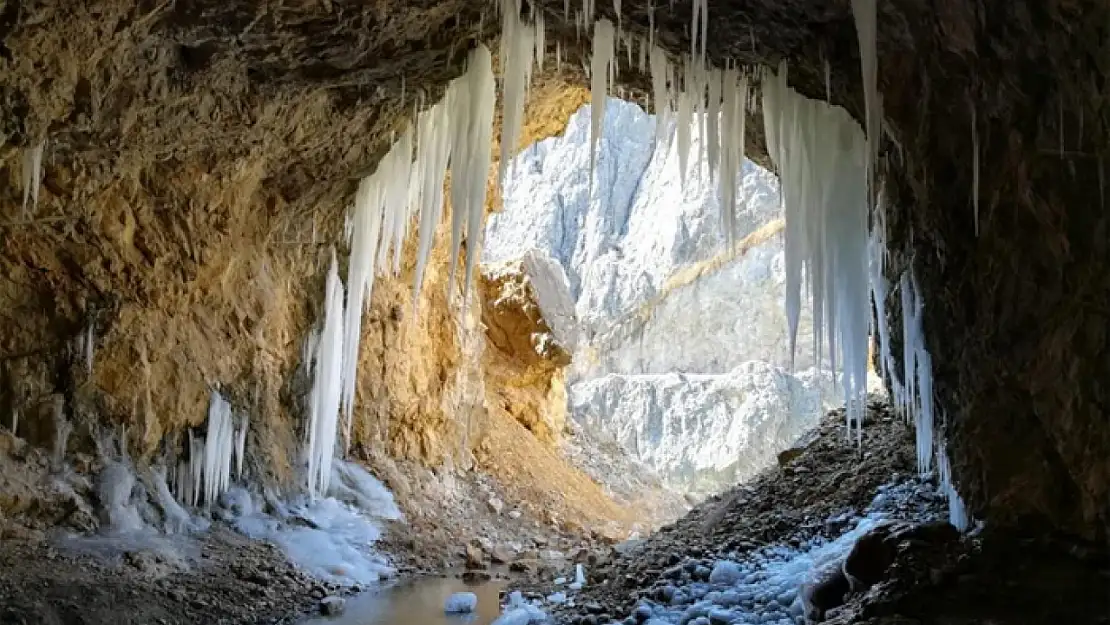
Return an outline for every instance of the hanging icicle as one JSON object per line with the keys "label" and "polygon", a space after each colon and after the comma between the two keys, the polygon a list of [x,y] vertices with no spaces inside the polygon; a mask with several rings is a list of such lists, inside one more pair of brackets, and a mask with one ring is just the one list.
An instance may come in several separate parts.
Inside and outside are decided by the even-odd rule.
{"label": "hanging icicle", "polygon": [[859,436],[865,402],[869,315],[868,260],[868,193],[866,169],[867,142],[861,128],[844,109],[801,96],[786,84],[785,64],[777,74],[769,73],[763,81],[765,127],[768,149],[779,170],[786,221],[786,259],[787,283],[786,304],[792,352],[796,344],[802,272],[808,276],[814,309],[815,334],[820,331],[829,341],[829,363],[834,376],[841,369],[848,421]]}
{"label": "hanging icicle", "polygon": [[615,32],[611,22],[603,18],[594,23],[593,50],[590,69],[591,91],[591,142],[589,184],[592,193],[596,164],[598,146],[610,81],[609,76],[613,63],[615,52]]}

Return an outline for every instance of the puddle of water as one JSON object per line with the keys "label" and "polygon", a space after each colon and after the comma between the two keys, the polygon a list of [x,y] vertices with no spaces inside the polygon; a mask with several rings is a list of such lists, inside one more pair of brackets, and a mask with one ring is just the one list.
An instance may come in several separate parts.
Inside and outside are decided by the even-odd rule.
{"label": "puddle of water", "polygon": [[[391,586],[379,588],[348,599],[343,615],[335,617],[314,617],[302,622],[301,625],[490,625],[500,614],[499,593],[509,582],[505,580],[493,580],[477,584],[468,584],[455,577],[430,577],[401,582]],[[444,606],[448,597],[457,592],[472,592],[479,598],[475,613],[467,615],[449,615],[444,613]]]}

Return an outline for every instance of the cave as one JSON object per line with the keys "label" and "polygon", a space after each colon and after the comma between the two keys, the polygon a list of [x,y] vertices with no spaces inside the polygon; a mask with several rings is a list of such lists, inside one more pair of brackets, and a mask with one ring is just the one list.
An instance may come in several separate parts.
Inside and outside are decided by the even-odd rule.
{"label": "cave", "polygon": [[[545,61],[533,72],[519,136],[503,152],[502,65],[500,5],[481,1],[361,2],[344,0],[120,2],[6,1],[0,3],[0,164],[4,171],[0,304],[0,421],[55,462],[89,467],[111,445],[141,461],[180,456],[203,427],[215,391],[250,420],[246,470],[269,484],[289,484],[296,473],[310,378],[304,367],[302,340],[326,314],[323,295],[331,262],[344,277],[351,266],[344,214],[395,143],[465,70],[477,45],[493,50],[498,99],[482,218],[497,209],[497,165],[504,154],[559,132],[572,110],[590,99],[593,24],[602,18],[618,26],[620,47],[651,41],[673,59],[702,53],[712,67],[751,67],[753,94],[769,69],[787,68],[790,89],[842,108],[865,129],[875,129],[875,195],[882,195],[882,218],[870,211],[871,228],[882,229],[885,278],[893,284],[911,273],[923,304],[922,329],[931,364],[936,437],[945,441],[953,485],[971,518],[1000,533],[1104,555],[1110,542],[1110,399],[1098,380],[1110,378],[1110,242],[1102,149],[1110,139],[1104,104],[1110,16],[1103,2],[876,1],[877,100],[868,105],[857,15],[868,1],[623,0],[582,7],[546,0],[515,4],[521,19],[546,25]],[[482,306],[513,285],[470,280],[471,243],[450,249],[451,225],[444,219],[429,250],[421,250],[415,224],[397,240],[393,273],[378,277],[361,322],[357,418],[346,444],[397,492],[405,476],[444,464],[498,463],[510,474],[528,465],[532,446],[503,461],[474,441],[513,438],[489,418],[475,387],[483,365],[496,371],[484,384],[509,389],[495,402],[540,441],[557,439],[561,416],[543,411],[567,355],[556,349],[538,359],[521,340],[538,321],[526,305],[508,313]],[[651,73],[623,61],[613,83],[630,100],[653,106]],[[758,97],[752,97],[745,140],[746,156],[773,170]],[[903,300],[894,292],[871,304],[868,324],[903,328]],[[889,388],[906,386],[902,332],[893,330],[883,371]],[[0,513],[27,513],[18,475],[0,480]],[[495,350],[476,354],[463,338],[477,325],[493,326]],[[54,523],[85,513],[64,507],[40,512]]]}

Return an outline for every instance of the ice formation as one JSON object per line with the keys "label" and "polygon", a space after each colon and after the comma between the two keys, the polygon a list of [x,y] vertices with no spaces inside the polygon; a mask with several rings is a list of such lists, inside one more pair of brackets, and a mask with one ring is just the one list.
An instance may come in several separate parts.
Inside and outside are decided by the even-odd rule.
{"label": "ice formation", "polygon": [[472,613],[476,610],[478,602],[477,594],[469,592],[457,592],[449,596],[445,602],[444,608],[444,612],[450,614],[467,614]]}
{"label": "ice formation", "polygon": [[320,495],[327,491],[331,476],[331,467],[335,454],[342,388],[341,384],[344,349],[343,320],[344,288],[338,274],[337,261],[333,250],[331,263],[326,282],[325,313],[324,323],[312,356],[313,385],[309,397],[309,420],[306,433],[307,486],[310,493]]}
{"label": "ice formation", "polygon": [[[503,126],[500,146],[499,181],[503,181],[519,139],[519,133],[523,121],[525,100],[534,60],[542,59],[542,55],[537,56],[537,41],[535,25],[520,21],[521,0],[502,0],[502,18],[501,58],[503,62]],[[470,175],[477,181],[477,171]]]}
{"label": "ice formation", "polygon": [[130,533],[144,529],[144,524],[137,509],[131,502],[132,489],[135,485],[135,476],[124,461],[107,461],[99,476],[98,495],[104,514],[107,528],[110,533]]}
{"label": "ice formation", "polygon": [[[42,178],[42,161],[45,144],[45,140],[24,152],[22,167],[23,197],[23,210],[26,216],[37,210],[40,189]],[[29,203],[32,209],[28,212]]]}
{"label": "ice formation", "polygon": [[792,336],[796,335],[801,300],[802,274],[807,277],[815,327],[815,348],[820,358],[822,334],[828,342],[829,361],[834,375],[841,367],[848,426],[861,436],[863,406],[866,392],[866,371],[869,321],[867,143],[859,124],[842,108],[802,96],[788,86],[785,63],[776,74],[769,71],[763,82],[765,128],[769,153],[780,171],[786,223],[787,314]]}
{"label": "ice formation", "polygon": [[605,112],[605,104],[608,97],[612,68],[615,62],[615,35],[612,23],[605,19],[600,19],[595,24],[593,42],[593,51],[590,70],[591,90],[591,142],[590,187],[592,190],[596,163],[596,154]]}
{"label": "ice formation", "polygon": [[866,178],[869,189],[874,190],[873,180],[878,152],[882,114],[880,96],[877,83],[877,0],[852,0],[852,10],[856,28],[861,62],[861,72],[864,88],[866,134],[867,141],[866,164]]}
{"label": "ice formation", "polygon": [[174,489],[178,501],[190,506],[203,505],[209,508],[230,486],[234,464],[237,477],[241,477],[245,451],[246,435],[249,424],[245,417],[236,419],[229,404],[217,390],[211,390],[205,437],[201,439],[195,437],[192,431],[188,432],[188,458],[179,462],[173,475]]}
{"label": "ice formation", "polygon": [[385,557],[372,549],[373,545],[381,536],[380,521],[400,519],[401,514],[391,496],[382,484],[359,466],[336,459],[331,466],[332,476],[325,497],[295,496],[284,502],[269,494],[266,498],[271,513],[265,513],[262,506],[254,504],[252,496],[241,488],[228,491],[225,503],[237,530],[252,538],[268,540],[278,545],[293,563],[315,577],[343,585],[369,584],[393,575],[394,571]]}

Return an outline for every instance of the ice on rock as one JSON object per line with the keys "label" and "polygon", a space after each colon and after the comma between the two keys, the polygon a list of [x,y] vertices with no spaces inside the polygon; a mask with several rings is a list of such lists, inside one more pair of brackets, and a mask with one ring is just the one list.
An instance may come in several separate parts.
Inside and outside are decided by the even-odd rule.
{"label": "ice on rock", "polygon": [[526,603],[521,603],[514,607],[507,608],[505,612],[494,621],[491,625],[528,625],[538,623],[545,623],[548,619],[546,613],[537,607]]}
{"label": "ice on rock", "polygon": [[717,562],[714,566],[710,574],[709,579],[710,583],[721,585],[731,585],[737,583],[743,577],[743,573],[738,564],[734,562],[721,560]]}
{"label": "ice on rock", "polygon": [[128,465],[123,462],[110,460],[106,462],[99,476],[97,493],[101,504],[106,528],[111,533],[122,533],[137,532],[144,529],[145,525],[136,506],[132,502],[132,491],[136,483],[135,477]]}
{"label": "ice on rock", "polygon": [[336,459],[333,463],[328,497],[296,496],[286,502],[267,497],[274,514],[268,514],[253,506],[240,506],[241,512],[250,512],[235,516],[233,523],[237,530],[251,538],[268,540],[278,545],[293,563],[314,577],[341,585],[370,584],[393,576],[395,572],[387,558],[373,549],[373,545],[382,536],[378,521],[400,519],[400,512],[387,490],[371,475],[356,465]]}
{"label": "ice on rock", "polygon": [[478,602],[477,594],[468,592],[458,592],[449,596],[445,603],[444,611],[449,614],[462,613],[472,613],[476,610]]}
{"label": "ice on rock", "polygon": [[562,604],[567,601],[567,597],[565,593],[561,592],[557,592],[551,594],[546,597],[546,602],[553,604]]}

